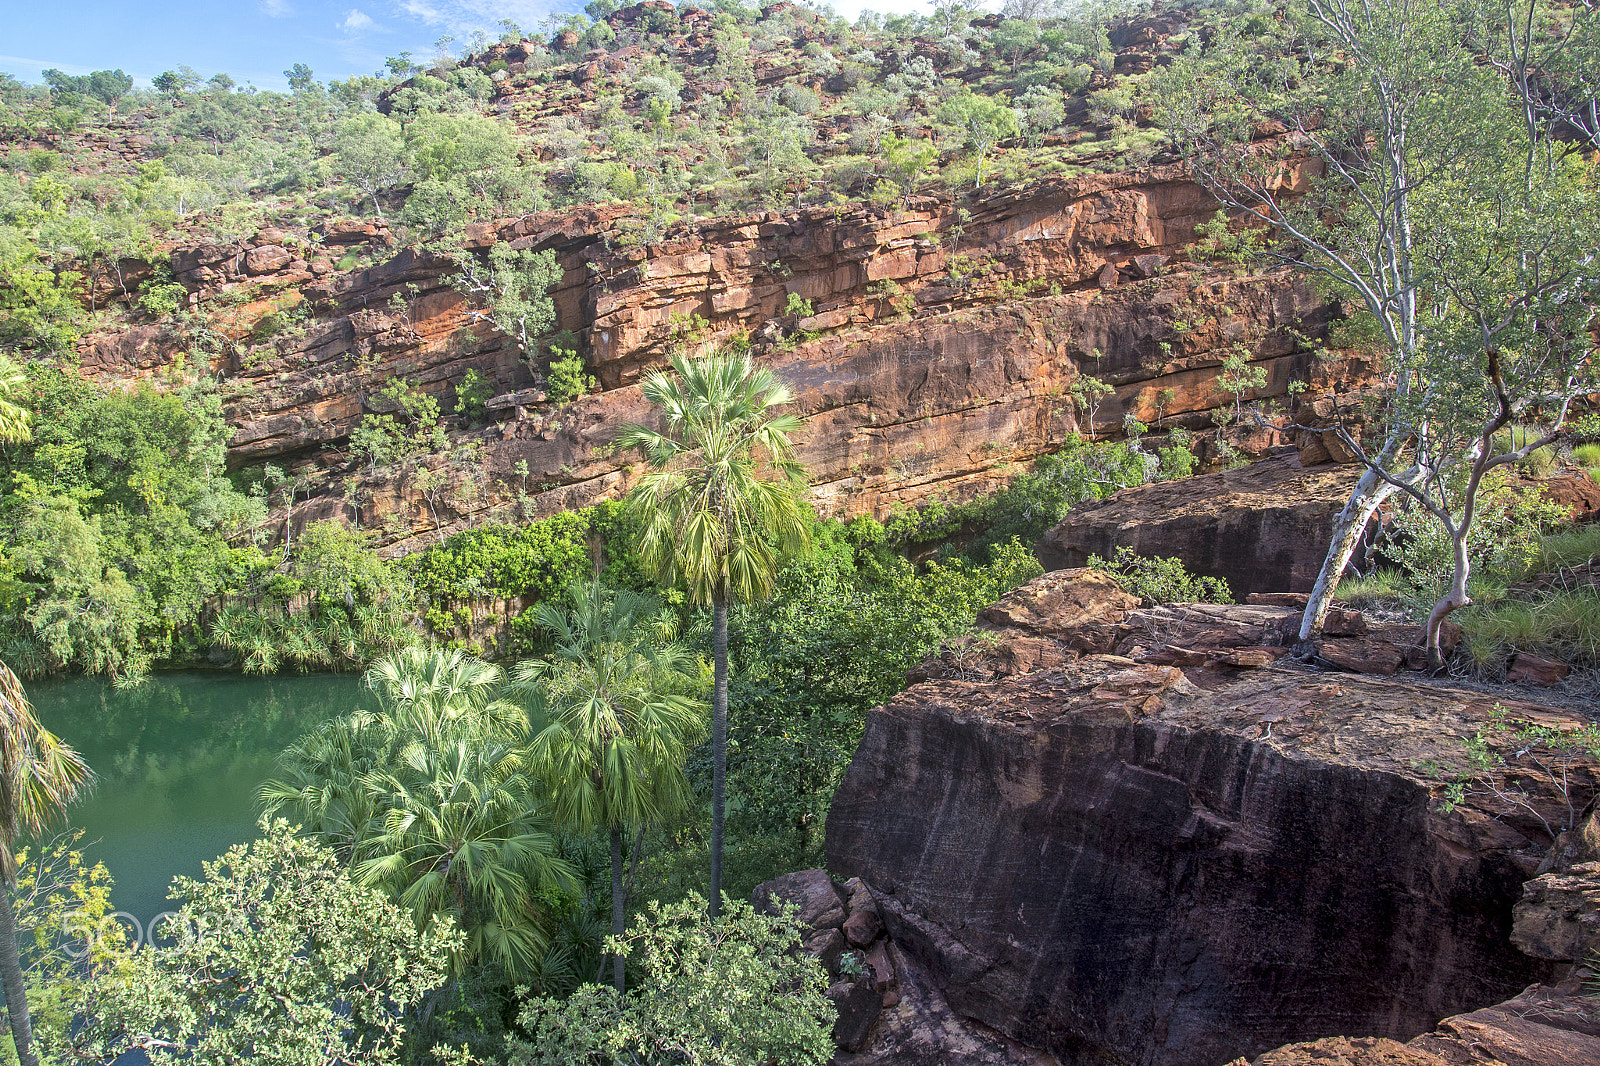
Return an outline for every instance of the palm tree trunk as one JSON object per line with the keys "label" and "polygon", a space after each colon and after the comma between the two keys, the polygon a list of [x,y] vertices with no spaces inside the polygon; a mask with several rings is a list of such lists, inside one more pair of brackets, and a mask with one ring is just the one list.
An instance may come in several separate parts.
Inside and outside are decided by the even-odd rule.
{"label": "palm tree trunk", "polygon": [[720,914],[722,882],[724,839],[728,694],[728,658],[727,603],[718,601],[713,605],[714,641],[714,679],[712,732],[713,754],[713,792],[710,903],[710,915],[714,918]]}
{"label": "palm tree trunk", "polygon": [[33,1051],[31,1021],[16,940],[15,918],[8,884],[0,893],[0,982],[3,986],[15,1048],[20,1066],[39,1066],[38,1058]]}
{"label": "palm tree trunk", "polygon": [[[620,940],[625,930],[625,892],[623,878],[622,828],[614,825],[610,831],[612,904],[612,934]],[[613,955],[613,980],[615,988],[619,995],[625,991],[624,956],[619,952]]]}

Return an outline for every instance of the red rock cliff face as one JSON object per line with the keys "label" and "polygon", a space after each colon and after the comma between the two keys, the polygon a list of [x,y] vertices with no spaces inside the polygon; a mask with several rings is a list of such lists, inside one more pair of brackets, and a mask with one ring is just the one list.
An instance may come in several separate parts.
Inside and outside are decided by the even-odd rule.
{"label": "red rock cliff face", "polygon": [[[894,943],[930,972],[955,1011],[1066,1063],[1208,1066],[1293,1041],[1338,1034],[1409,1039],[1449,1015],[1506,999],[1545,974],[1548,965],[1522,955],[1511,944],[1512,909],[1549,843],[1538,829],[1477,800],[1441,814],[1436,784],[1414,769],[1417,760],[1461,761],[1461,742],[1493,706],[1494,698],[1447,688],[1275,666],[1271,647],[1196,657],[1172,653],[1203,639],[1185,610],[1140,611],[1102,576],[1069,571],[1045,576],[984,614],[992,636],[930,665],[928,679],[869,716],[865,737],[833,802],[827,828],[829,868],[872,885]],[[1270,645],[1275,608],[1215,608],[1201,628],[1255,629]],[[1515,711],[1567,722],[1560,714],[1508,703]],[[1587,770],[1578,783],[1580,807],[1595,783]],[[1548,789],[1534,803],[1555,811]]]}
{"label": "red rock cliff face", "polygon": [[[1067,393],[1079,373],[1093,374],[1117,387],[1097,414],[1096,432],[1119,429],[1124,414],[1196,427],[1232,399],[1216,387],[1217,368],[1231,346],[1242,346],[1269,377],[1261,396],[1282,395],[1290,379],[1332,380],[1361,372],[1358,362],[1315,366],[1288,331],[1320,332],[1329,310],[1291,275],[1246,276],[1186,261],[1194,226],[1216,208],[1176,167],[1051,183],[987,195],[959,217],[950,201],[917,198],[909,211],[808,209],[794,214],[723,219],[677,230],[657,245],[616,247],[613,207],[547,214],[469,231],[478,250],[499,241],[557,252],[565,277],[554,294],[560,328],[571,331],[603,391],[561,408],[543,399],[541,362],[530,364],[449,285],[450,262],[417,250],[385,251],[383,227],[345,225],[315,247],[309,236],[270,231],[236,245],[178,248],[174,270],[235,341],[220,367],[232,381],[233,463],[272,461],[298,466],[318,483],[301,517],[355,516],[339,485],[354,478],[365,525],[388,519],[390,551],[403,551],[470,522],[505,515],[517,488],[531,496],[520,511],[540,513],[593,501],[624,489],[630,459],[605,448],[621,423],[647,415],[633,384],[667,352],[697,315],[709,340],[750,332],[757,356],[794,381],[808,424],[800,445],[824,511],[855,513],[993,486],[1086,425]],[[453,404],[455,389],[470,368],[489,380],[491,425],[455,425],[453,443],[479,447],[471,465],[485,482],[423,508],[406,470],[361,471],[346,450],[349,436],[366,414],[385,409],[376,392],[401,377]],[[84,348],[85,366],[108,378],[151,373],[188,342],[148,325],[97,337]],[[267,312],[297,308],[313,312],[304,327],[263,339],[256,325]],[[340,274],[331,257],[366,247],[381,262]],[[785,316],[791,295],[810,302],[810,317]]]}

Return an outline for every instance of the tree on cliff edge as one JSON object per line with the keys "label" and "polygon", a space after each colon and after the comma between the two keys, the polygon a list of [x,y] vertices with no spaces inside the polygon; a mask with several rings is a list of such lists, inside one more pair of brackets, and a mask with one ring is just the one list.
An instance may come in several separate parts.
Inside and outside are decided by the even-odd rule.
{"label": "tree on cliff edge", "polygon": [[713,793],[710,904],[713,917],[720,911],[724,829],[728,703],[728,607],[770,597],[782,556],[805,549],[809,540],[805,471],[788,436],[802,426],[798,417],[773,413],[793,398],[789,388],[769,369],[756,367],[748,356],[722,353],[695,360],[676,354],[671,361],[673,375],[654,370],[641,386],[644,396],[662,412],[664,431],[633,425],[617,439],[621,447],[641,447],[652,469],[637,484],[628,501],[643,521],[637,550],[661,584],[682,584],[694,604],[712,607],[714,656],[713,722]]}
{"label": "tree on cliff edge", "polygon": [[[1406,493],[1444,525],[1457,550],[1454,580],[1428,621],[1430,655],[1438,666],[1438,633],[1444,616],[1468,603],[1466,543],[1478,490],[1490,468],[1517,460],[1560,434],[1572,398],[1591,387],[1591,351],[1583,336],[1594,290],[1594,175],[1548,128],[1566,115],[1542,102],[1563,95],[1530,72],[1552,30],[1538,0],[1500,7],[1476,0],[1446,6],[1429,0],[1303,0],[1287,8],[1277,40],[1242,34],[1225,23],[1203,49],[1195,47],[1162,78],[1159,113],[1200,179],[1221,202],[1266,221],[1278,238],[1266,254],[1309,273],[1375,324],[1387,350],[1379,374],[1384,396],[1377,437],[1364,443],[1342,426],[1337,429],[1367,468],[1333,525],[1330,547],[1301,622],[1298,652],[1311,655],[1340,578],[1373,513],[1394,492]],[[1494,457],[1494,435],[1514,419],[1543,423],[1522,448]]]}

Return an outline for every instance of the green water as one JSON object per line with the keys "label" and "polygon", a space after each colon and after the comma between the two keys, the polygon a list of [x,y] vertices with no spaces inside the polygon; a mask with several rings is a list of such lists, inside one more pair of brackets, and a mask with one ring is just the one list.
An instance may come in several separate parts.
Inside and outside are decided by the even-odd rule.
{"label": "green water", "polygon": [[175,874],[199,875],[201,862],[256,834],[256,788],[272,774],[274,756],[287,744],[323,720],[369,703],[356,675],[248,678],[232,674],[159,674],[135,689],[118,691],[102,681],[84,678],[32,683],[28,691],[42,722],[81,752],[99,777],[92,795],[69,811],[70,824],[85,829],[89,856],[104,862],[114,879],[113,903],[143,922],[172,907],[165,897]]}

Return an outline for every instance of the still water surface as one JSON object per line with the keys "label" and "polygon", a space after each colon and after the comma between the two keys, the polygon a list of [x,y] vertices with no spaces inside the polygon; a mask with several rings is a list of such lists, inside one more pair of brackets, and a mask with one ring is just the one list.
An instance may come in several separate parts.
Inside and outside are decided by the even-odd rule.
{"label": "still water surface", "polygon": [[92,795],[69,811],[70,824],[85,829],[89,856],[105,863],[114,880],[113,903],[144,923],[172,906],[165,898],[173,875],[199,876],[201,863],[256,835],[256,788],[273,773],[273,759],[283,747],[320,722],[372,702],[355,675],[253,678],[217,673],[178,673],[153,676],[138,688],[119,691],[99,680],[75,678],[29,684],[29,694],[43,724],[79,750],[99,777]]}

